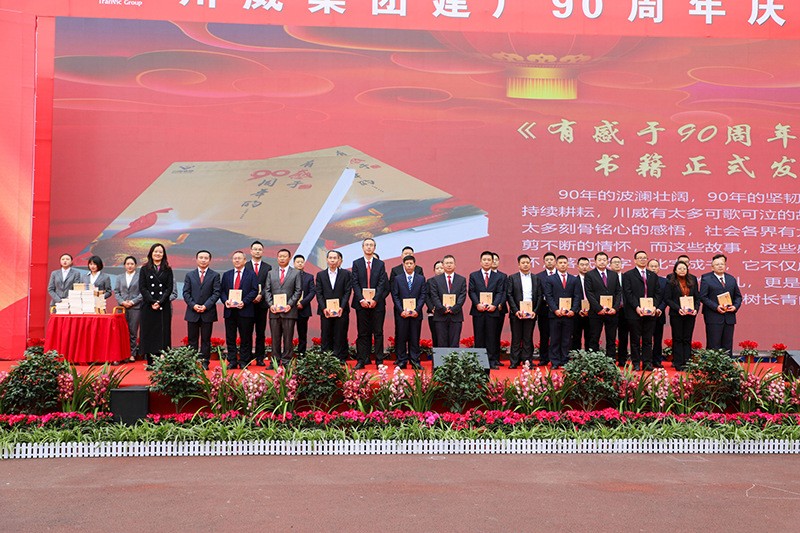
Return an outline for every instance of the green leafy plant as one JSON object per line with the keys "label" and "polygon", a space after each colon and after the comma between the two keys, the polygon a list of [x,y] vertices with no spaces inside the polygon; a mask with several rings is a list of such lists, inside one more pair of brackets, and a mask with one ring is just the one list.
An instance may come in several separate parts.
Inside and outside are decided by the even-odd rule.
{"label": "green leafy plant", "polygon": [[338,393],[346,375],[341,363],[331,352],[323,352],[315,346],[308,349],[304,357],[298,360],[294,373],[298,386],[297,394],[312,405],[317,406],[330,403]]}
{"label": "green leafy plant", "polygon": [[111,389],[118,388],[124,379],[133,369],[119,370],[112,369],[107,363],[97,371],[90,369],[83,373],[79,373],[76,366],[69,366],[66,372],[59,375],[57,379],[58,383],[58,398],[61,402],[62,411],[83,413],[93,410],[107,410],[109,406],[110,393]]}
{"label": "green leafy plant", "polygon": [[542,409],[548,409],[554,411],[561,411],[570,389],[565,383],[561,374],[553,372],[544,373],[538,368],[531,370],[530,364],[526,362],[522,370],[509,386],[509,391],[506,395],[514,409],[529,414]]}
{"label": "green leafy plant", "polygon": [[593,410],[601,401],[616,403],[619,394],[621,379],[621,372],[610,358],[603,352],[581,350],[570,351],[570,362],[564,366],[564,377],[565,385],[570,389],[569,398],[578,402],[582,409],[589,411]]}
{"label": "green leafy plant", "polygon": [[739,400],[742,371],[724,350],[720,349],[711,350],[707,349],[699,349],[686,366],[685,371],[691,378],[694,384],[694,392],[702,409],[709,410],[716,407],[724,411],[729,405],[733,405]]}
{"label": "green leafy plant", "polygon": [[58,376],[68,370],[68,365],[57,351],[50,351],[45,353],[30,352],[26,358],[13,367],[4,381],[3,407],[7,412],[16,413],[30,413],[37,414],[49,411],[55,408],[58,403]]}
{"label": "green leafy plant", "polygon": [[481,366],[478,360],[477,354],[469,352],[461,354],[454,352],[444,357],[443,364],[434,371],[434,379],[439,385],[446,406],[453,412],[461,412],[467,403],[480,400],[485,393],[485,387],[489,381],[488,373]]}
{"label": "green leafy plant", "polygon": [[432,380],[432,376],[424,369],[415,369],[413,378],[408,385],[408,392],[409,396],[406,403],[412,411],[424,413],[431,410],[433,402],[439,391],[440,387],[438,383]]}
{"label": "green leafy plant", "polygon": [[198,362],[198,352],[189,346],[180,346],[162,352],[160,356],[154,357],[151,366],[153,371],[150,376],[152,390],[168,395],[175,406],[176,412],[180,412],[182,404],[198,393],[201,387],[203,373]]}

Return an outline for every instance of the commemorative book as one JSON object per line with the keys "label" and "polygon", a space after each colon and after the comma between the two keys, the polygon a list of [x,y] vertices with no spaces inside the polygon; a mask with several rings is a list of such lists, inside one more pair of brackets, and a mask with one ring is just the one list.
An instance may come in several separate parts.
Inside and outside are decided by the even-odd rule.
{"label": "commemorative book", "polygon": [[415,298],[404,298],[402,304],[403,302],[403,310],[406,311],[414,311],[416,310],[417,302]]}
{"label": "commemorative book", "polygon": [[228,296],[228,300],[235,304],[241,303],[243,298],[242,295],[242,290],[240,289],[230,289],[229,292]]}
{"label": "commemorative book", "polygon": [[600,305],[605,309],[609,309],[613,308],[613,296],[607,295],[602,295],[604,296],[600,296]]}
{"label": "commemorative book", "polygon": [[364,288],[363,290],[362,288],[362,293],[363,299],[368,300],[374,300],[376,289],[370,288]]}
{"label": "commemorative book", "polygon": [[691,296],[681,296],[680,299],[680,307],[685,311],[690,311],[694,310],[694,298]]}
{"label": "commemorative book", "polygon": [[171,164],[114,219],[82,253],[104,257],[108,274],[124,273],[123,260],[131,254],[141,263],[154,243],[162,243],[167,250],[169,261],[176,274],[196,268],[195,256],[197,249],[208,249],[212,254],[211,267],[221,271],[229,268],[231,252],[238,249],[248,249],[255,239],[264,243],[264,259],[275,257],[280,248],[291,249],[293,253],[308,256],[350,188],[356,171],[348,167],[350,158],[337,154],[337,149],[325,149],[257,160],[176,162]]}
{"label": "commemorative book", "polygon": [[489,306],[487,305],[492,305],[493,299],[493,293],[491,292],[480,292],[479,297],[479,301],[483,304]]}
{"label": "commemorative book", "polygon": [[717,298],[719,305],[726,307],[732,306],[732,301],[731,296],[729,292],[725,292],[723,293],[718,295]]}
{"label": "commemorative book", "polygon": [[340,309],[340,303],[339,299],[327,299],[326,302],[326,309],[331,312],[335,312],[338,313]]}
{"label": "commemorative book", "polygon": [[527,316],[532,315],[534,311],[533,310],[533,302],[531,301],[520,301],[519,304],[519,308],[522,313]]}
{"label": "commemorative book", "polygon": [[581,310],[586,311],[588,311],[590,308],[590,304],[588,300],[587,299],[583,299],[582,301],[581,299]]}
{"label": "commemorative book", "polygon": [[655,314],[655,309],[654,302],[653,298],[640,298],[639,306],[645,313],[650,314]]}
{"label": "commemorative book", "polygon": [[442,297],[442,302],[445,307],[453,307],[456,303],[456,295],[454,294],[443,294]]}
{"label": "commemorative book", "polygon": [[572,306],[572,299],[570,298],[559,298],[559,309],[562,311],[570,311]]}
{"label": "commemorative book", "polygon": [[274,294],[273,297],[273,304],[278,307],[280,308],[288,306],[287,305],[287,295],[285,294]]}

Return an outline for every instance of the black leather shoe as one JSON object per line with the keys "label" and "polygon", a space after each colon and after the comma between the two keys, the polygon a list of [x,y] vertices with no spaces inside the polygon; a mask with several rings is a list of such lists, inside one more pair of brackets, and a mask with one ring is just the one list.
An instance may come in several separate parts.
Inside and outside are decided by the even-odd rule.
{"label": "black leather shoe", "polygon": [[633,363],[632,366],[632,370],[635,371],[639,371],[640,369],[640,365],[637,363]]}
{"label": "black leather shoe", "polygon": [[505,367],[505,364],[501,362],[499,362],[496,364],[500,367]]}
{"label": "black leather shoe", "polygon": [[652,366],[654,367],[652,368],[663,368],[663,365],[659,362],[654,362]]}
{"label": "black leather shoe", "polygon": [[649,372],[653,371],[653,366],[649,364],[647,364],[643,366],[643,370]]}
{"label": "black leather shoe", "polygon": [[109,364],[112,366],[119,366],[123,363],[120,361],[114,361]]}
{"label": "black leather shoe", "polygon": [[550,363],[548,362],[544,362],[540,361],[537,365],[537,366],[542,367],[546,366]]}
{"label": "black leather shoe", "polygon": [[509,367],[509,369],[517,369],[518,367],[519,366],[515,364],[511,364]]}
{"label": "black leather shoe", "polygon": [[375,365],[376,363],[376,367],[384,364],[384,361],[382,360],[376,360]]}
{"label": "black leather shoe", "polygon": [[497,370],[500,368],[496,365],[490,365],[490,369],[493,370]]}
{"label": "black leather shoe", "polygon": [[413,369],[417,370],[421,370],[422,368],[421,364],[417,362],[413,361],[410,363]]}
{"label": "black leather shoe", "polygon": [[397,367],[403,370],[405,370],[407,367],[407,365],[405,364],[398,364]]}
{"label": "black leather shoe", "polygon": [[201,364],[203,370],[209,370],[209,364],[207,361],[203,361]]}
{"label": "black leather shoe", "polygon": [[265,362],[262,360],[257,360],[256,362],[256,366],[263,367],[265,366]]}
{"label": "black leather shoe", "polygon": [[357,363],[354,367],[353,366],[354,370],[358,370],[365,369],[365,365],[361,363]]}
{"label": "black leather shoe", "polygon": [[227,366],[228,370],[234,370],[238,369],[238,367],[237,363],[233,362],[229,362]]}

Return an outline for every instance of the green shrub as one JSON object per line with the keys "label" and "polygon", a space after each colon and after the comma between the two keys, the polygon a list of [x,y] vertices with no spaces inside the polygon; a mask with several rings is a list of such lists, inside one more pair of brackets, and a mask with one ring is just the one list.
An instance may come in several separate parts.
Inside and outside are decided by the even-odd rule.
{"label": "green shrub", "polygon": [[152,390],[160,392],[169,396],[176,407],[176,411],[180,412],[181,404],[199,392],[202,380],[201,375],[202,371],[198,361],[198,352],[189,346],[181,346],[162,352],[160,356],[154,357],[151,365],[152,373],[150,377]]}
{"label": "green shrub", "polygon": [[40,414],[53,409],[58,405],[58,375],[69,371],[68,364],[63,360],[63,356],[54,350],[46,353],[28,352],[27,358],[11,369],[3,384],[4,391],[3,408],[10,413]]}
{"label": "green shrub", "polygon": [[315,346],[307,350],[305,356],[297,360],[294,375],[298,383],[298,395],[313,405],[329,404],[339,392],[346,377],[346,373],[339,359],[330,352],[322,352],[319,347]]}
{"label": "green shrub", "polygon": [[577,401],[583,410],[592,411],[601,401],[607,401],[614,404],[618,401],[622,374],[612,359],[603,352],[580,350],[570,351],[570,362],[564,366],[564,386],[569,389],[569,399]]}
{"label": "green shrub", "polygon": [[437,368],[434,373],[434,381],[438,383],[446,406],[453,412],[462,412],[465,406],[469,402],[480,400],[485,394],[485,388],[489,381],[488,372],[481,366],[475,353],[462,353],[454,352],[445,356],[443,365]]}
{"label": "green shrub", "polygon": [[733,405],[739,400],[742,370],[724,350],[720,349],[713,350],[699,349],[684,369],[694,383],[694,393],[702,409],[709,410],[714,406],[724,411],[729,405]]}

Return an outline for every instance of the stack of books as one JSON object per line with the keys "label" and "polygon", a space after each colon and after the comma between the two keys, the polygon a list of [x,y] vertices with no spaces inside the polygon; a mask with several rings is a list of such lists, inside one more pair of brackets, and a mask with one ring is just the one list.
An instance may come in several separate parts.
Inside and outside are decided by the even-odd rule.
{"label": "stack of books", "polygon": [[70,290],[68,294],[69,314],[82,314],[82,290]]}
{"label": "stack of books", "polygon": [[55,304],[56,312],[56,314],[70,314],[70,304],[68,300],[62,300],[62,301]]}

